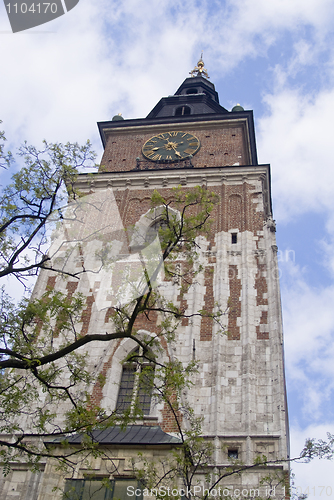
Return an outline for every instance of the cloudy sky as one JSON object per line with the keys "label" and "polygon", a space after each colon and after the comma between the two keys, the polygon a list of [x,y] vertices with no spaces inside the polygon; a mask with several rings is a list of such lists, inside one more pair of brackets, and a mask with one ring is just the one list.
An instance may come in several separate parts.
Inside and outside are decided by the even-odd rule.
{"label": "cloudy sky", "polygon": [[[95,122],[108,120],[120,111],[125,118],[145,117],[162,96],[173,94],[194,66],[203,50],[205,64],[220,96],[220,103],[229,110],[238,102],[246,109],[254,109],[259,162],[272,164],[272,191],[280,259],[288,390],[293,454],[298,454],[306,437],[324,437],[327,431],[334,431],[334,129],[332,118],[334,111],[334,0],[194,0],[101,0],[97,2],[81,0],[75,8],[57,20],[25,32],[12,34],[4,5],[0,4],[0,41],[1,47],[0,114],[10,147],[14,149],[25,139],[39,146],[43,137],[51,141],[84,141],[89,137],[100,157],[102,150]],[[334,496],[333,462],[294,466],[297,486],[309,487],[310,498],[321,498]],[[321,495],[320,486],[328,487]]]}

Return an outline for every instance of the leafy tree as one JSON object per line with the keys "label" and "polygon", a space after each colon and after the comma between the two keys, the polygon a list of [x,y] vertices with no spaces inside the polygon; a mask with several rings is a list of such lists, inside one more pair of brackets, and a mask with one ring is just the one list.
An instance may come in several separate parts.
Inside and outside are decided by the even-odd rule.
{"label": "leafy tree", "polygon": [[[178,279],[181,284],[181,294],[185,291],[202,267],[196,261],[198,246],[196,238],[209,230],[211,212],[218,198],[215,194],[199,187],[186,193],[181,188],[175,189],[172,204],[156,193],[152,196],[152,207],[162,207],[159,213],[161,258],[149,268],[144,247],[140,252],[140,259],[145,254],[146,269],[139,289],[136,281],[136,291],[126,305],[114,305],[110,313],[113,323],[113,333],[80,335],[77,326],[83,313],[85,298],[79,293],[69,297],[59,291],[50,288],[41,296],[22,300],[17,306],[2,288],[0,327],[0,419],[0,433],[11,437],[0,440],[2,458],[5,464],[24,455],[34,464],[44,457],[55,454],[43,448],[42,439],[59,437],[64,438],[74,432],[88,433],[98,427],[112,424],[120,418],[117,413],[109,414],[101,407],[93,403],[90,395],[85,389],[95,380],[86,368],[86,355],[80,348],[94,341],[108,342],[114,339],[129,338],[137,342],[144,357],[160,348],[160,338],[170,341],[174,336],[178,322],[186,315],[183,310],[163,298],[156,286],[158,275],[163,267],[168,279]],[[41,270],[78,278],[90,269],[81,268],[77,271],[68,271],[47,253],[46,246],[51,230],[63,222],[73,222],[73,211],[69,217],[65,204],[69,194],[75,213],[80,205],[80,194],[74,187],[80,168],[92,164],[95,157],[88,142],[84,147],[77,144],[53,144],[45,142],[43,150],[24,144],[17,153],[24,161],[24,166],[12,176],[12,182],[4,188],[0,200],[1,219],[0,236],[0,274],[2,278],[13,276],[26,286],[28,278],[35,275]],[[161,367],[155,371],[165,398],[179,391],[188,383],[187,376],[193,369],[193,363],[185,369],[176,362]],[[137,336],[136,321],[142,317],[149,318],[153,313],[161,316],[160,329],[155,338],[142,339]],[[63,422],[57,420],[57,406],[65,401],[69,406]],[[123,418],[125,424],[141,412],[135,403]],[[217,309],[214,314],[200,311],[194,315],[207,315],[219,324],[223,313]],[[188,270],[180,275],[176,261],[181,256]],[[69,461],[72,453],[64,448],[59,455],[59,459]],[[88,439],[86,443],[90,454],[96,445]],[[109,266],[108,257],[104,254],[101,258],[101,265]],[[2,158],[7,158],[2,148]],[[98,383],[103,384],[103,376]]]}
{"label": "leafy tree", "polygon": [[[65,145],[48,143],[44,141],[44,150],[38,150],[26,143],[19,149],[18,156],[23,158],[25,165],[12,176],[12,182],[3,189],[0,200],[0,214],[1,218],[0,235],[0,278],[12,275],[25,285],[28,277],[36,275],[40,268],[58,270],[50,265],[50,259],[46,254],[47,237],[53,223],[57,222],[62,216],[62,207],[69,194],[75,197],[73,186],[81,167],[94,165],[95,153],[93,153],[89,141],[83,146],[69,143]],[[0,156],[5,162],[12,161],[12,156],[4,153],[3,148],[0,148]]]}
{"label": "leafy tree", "polygon": [[[99,450],[92,431],[119,423],[119,412],[111,413],[94,403],[87,388],[93,383],[105,384],[102,375],[97,381],[86,367],[87,352],[81,349],[94,341],[105,342],[126,338],[134,340],[140,347],[139,353],[132,353],[128,361],[139,364],[146,360],[150,363],[140,374],[141,384],[171,410],[181,443],[161,464],[135,461],[134,472],[147,486],[156,487],[167,481],[182,481],[185,488],[193,487],[199,473],[208,478],[213,446],[202,437],[201,420],[195,417],[193,410],[182,401],[181,392],[189,385],[196,368],[196,359],[185,367],[176,360],[158,364],[156,354],[162,349],[161,340],[172,342],[178,325],[186,316],[207,316],[217,323],[220,333],[224,332],[224,312],[217,305],[213,313],[203,310],[187,315],[183,309],[165,299],[158,286],[160,272],[164,270],[166,279],[179,283],[181,295],[185,293],[202,270],[199,260],[199,236],[210,232],[210,214],[218,200],[217,195],[201,187],[188,191],[174,188],[172,202],[155,191],[152,197],[152,213],[159,206],[158,231],[160,243],[160,257],[150,259],[146,251],[152,242],[139,246],[139,257],[144,263],[144,274],[132,282],[130,298],[125,305],[116,303],[109,309],[113,327],[112,333],[82,334],[77,329],[85,306],[85,297],[79,294],[67,295],[50,287],[42,296],[23,299],[17,305],[2,287],[0,325],[0,434],[9,436],[0,440],[0,455],[7,473],[11,461],[19,460],[23,455],[35,468],[43,457],[55,457],[67,466],[75,466],[77,461],[108,452]],[[51,230],[75,221],[80,208],[81,193],[74,186],[81,168],[93,164],[95,157],[90,145],[67,144],[63,145],[44,142],[43,151],[24,144],[18,154],[25,165],[13,175],[11,183],[3,189],[0,199],[1,220],[0,233],[0,274],[1,278],[14,277],[27,288],[31,276],[47,271],[78,279],[91,270],[83,266],[75,269],[64,266],[68,254],[59,259],[49,255],[46,247]],[[223,478],[240,473],[249,468],[267,467],[272,463],[265,457],[259,457],[251,467],[235,460],[228,466],[215,472],[211,479],[211,490],[204,496],[204,500]],[[333,437],[327,443],[309,440],[299,458],[308,461],[316,456],[332,457],[333,451]],[[137,335],[137,322],[142,318],[149,319],[159,313],[159,330],[154,338],[143,338]],[[142,414],[137,400],[123,412],[122,421],[125,426]],[[107,271],[114,263],[111,243],[102,242],[104,250],[98,257]],[[0,134],[0,166],[8,167],[13,161],[12,155],[4,151],[4,137]],[[84,435],[80,449],[72,449],[65,439],[75,432]],[[58,419],[57,407],[65,402],[68,409],[63,420]],[[43,440],[57,439],[58,446],[52,450],[44,447]],[[269,475],[263,478],[269,483],[286,481],[286,477],[274,478]],[[83,251],[80,240],[71,251]],[[65,209],[68,196],[71,200],[71,209]],[[154,377],[151,367],[153,363],[155,367]],[[183,272],[178,264],[182,260]]]}

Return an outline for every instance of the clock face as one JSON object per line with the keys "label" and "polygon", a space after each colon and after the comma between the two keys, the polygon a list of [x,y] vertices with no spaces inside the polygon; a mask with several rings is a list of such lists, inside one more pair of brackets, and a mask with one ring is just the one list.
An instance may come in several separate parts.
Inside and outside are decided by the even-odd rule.
{"label": "clock face", "polygon": [[174,161],[186,159],[186,158],[197,153],[200,147],[200,140],[191,134],[181,131],[172,131],[168,132],[162,133],[151,138],[143,145],[142,152],[144,157],[152,161]]}

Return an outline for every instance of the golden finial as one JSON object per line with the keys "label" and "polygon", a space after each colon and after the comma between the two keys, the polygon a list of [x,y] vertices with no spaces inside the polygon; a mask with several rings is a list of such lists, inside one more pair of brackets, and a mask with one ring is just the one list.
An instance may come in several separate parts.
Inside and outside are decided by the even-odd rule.
{"label": "golden finial", "polygon": [[191,72],[190,70],[190,74],[192,77],[199,76],[205,76],[206,78],[210,78],[208,75],[207,71],[204,67],[203,55],[203,51],[202,50],[200,59],[195,67]]}

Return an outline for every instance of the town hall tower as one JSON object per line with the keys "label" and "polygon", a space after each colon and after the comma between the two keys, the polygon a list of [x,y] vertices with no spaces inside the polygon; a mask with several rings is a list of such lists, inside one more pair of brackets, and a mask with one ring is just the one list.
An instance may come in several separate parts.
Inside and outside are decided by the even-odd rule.
{"label": "town hall tower", "polygon": [[[168,355],[186,364],[196,359],[198,370],[193,376],[193,385],[185,389],[183,396],[196,415],[203,418],[202,435],[213,443],[212,468],[229,465],[235,459],[251,467],[256,457],[265,455],[269,461],[288,459],[288,427],[283,352],[283,340],[277,249],[271,199],[270,166],[258,164],[252,111],[243,109],[238,103],[230,112],[221,105],[215,87],[209,80],[201,57],[191,76],[185,80],[173,95],[161,99],[144,119],[124,119],[119,115],[98,125],[104,148],[100,171],[95,174],[79,174],[76,187],[82,195],[100,196],[108,202],[103,193],[112,193],[119,216],[114,235],[123,228],[135,228],[134,236],[128,240],[129,250],[121,249],[111,282],[110,277],[82,278],[78,281],[64,279],[49,272],[41,272],[34,294],[42,294],[50,284],[66,293],[82,292],[86,298],[85,310],[81,320],[81,335],[106,331],[110,322],[109,312],[111,287],[117,288],[117,270],[135,254],[138,244],[136,233],[147,239],[153,226],[150,214],[150,200],[155,189],[168,200],[172,195],[172,189],[180,185],[186,191],[200,186],[217,194],[220,198],[213,211],[210,234],[198,238],[201,269],[192,285],[182,296],[175,283],[171,284],[167,297],[183,308],[188,318],[182,318],[172,346],[163,346]],[[120,438],[120,430],[104,431],[100,444],[111,449],[122,473],[109,477],[133,480],[129,459],[142,450],[153,456],[161,456],[179,442],[175,423],[164,407],[155,404],[150,396],[142,395],[143,418],[126,430],[127,439]],[[89,365],[96,375],[103,374],[106,384],[92,387],[92,399],[112,411],[120,405],[127,406],[130,391],[137,391],[134,374],[124,361],[136,346],[132,340],[123,339],[104,344],[95,343],[89,347]],[[52,487],[66,488],[75,481],[83,487],[86,469],[78,467],[75,478],[61,478],[61,473],[46,462],[44,473],[33,487],[29,500],[61,499],[60,491],[51,493]],[[231,488],[257,488],[267,469],[247,470],[242,476],[231,476],[224,484]],[[198,311],[205,310],[212,314],[217,306],[224,312],[225,332],[221,334],[209,316],[193,315]],[[155,322],[142,323],[139,330],[150,334],[160,326],[158,316]],[[98,476],[106,474],[103,460],[96,459],[92,468]],[[94,216],[90,222],[99,230],[108,216],[108,209],[100,218]],[[285,462],[275,464],[274,470],[286,473],[288,468]]]}

